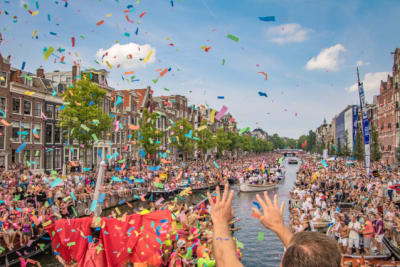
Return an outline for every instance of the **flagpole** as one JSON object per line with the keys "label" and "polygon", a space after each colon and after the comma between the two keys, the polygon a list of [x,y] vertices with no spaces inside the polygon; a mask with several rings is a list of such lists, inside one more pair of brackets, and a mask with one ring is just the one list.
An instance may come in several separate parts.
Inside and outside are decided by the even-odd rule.
{"label": "flagpole", "polygon": [[358,85],[360,101],[360,107],[362,115],[362,123],[363,129],[365,160],[366,174],[369,175],[370,171],[370,132],[369,121],[365,106],[365,96],[363,87],[363,83],[360,80],[358,66],[357,68],[357,73]]}

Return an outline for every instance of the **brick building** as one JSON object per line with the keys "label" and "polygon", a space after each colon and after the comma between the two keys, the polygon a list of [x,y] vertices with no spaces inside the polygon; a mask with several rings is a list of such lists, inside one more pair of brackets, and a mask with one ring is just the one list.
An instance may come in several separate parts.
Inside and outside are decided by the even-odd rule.
{"label": "brick building", "polygon": [[380,89],[380,93],[377,97],[378,103],[377,121],[378,129],[378,142],[379,142],[382,154],[382,160],[387,164],[393,165],[395,162],[395,153],[396,135],[395,102],[395,88],[393,84],[393,78],[389,74],[386,82],[381,81]]}

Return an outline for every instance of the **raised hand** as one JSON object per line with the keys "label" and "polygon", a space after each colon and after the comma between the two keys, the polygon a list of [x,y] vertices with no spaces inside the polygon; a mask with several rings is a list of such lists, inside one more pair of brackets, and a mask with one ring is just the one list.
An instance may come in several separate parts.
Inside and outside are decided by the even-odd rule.
{"label": "raised hand", "polygon": [[257,194],[256,197],[259,202],[261,207],[264,214],[260,214],[259,210],[255,208],[252,209],[253,211],[259,219],[262,224],[267,228],[274,231],[274,229],[276,229],[284,225],[283,215],[285,202],[282,202],[280,208],[278,206],[278,198],[276,194],[274,197],[274,202],[271,201],[267,193],[268,192],[264,192],[264,199]]}
{"label": "raised hand", "polygon": [[211,208],[211,218],[214,224],[223,223],[224,223],[228,224],[233,218],[232,200],[233,198],[234,192],[232,189],[229,193],[229,185],[228,182],[225,186],[223,194],[221,199],[221,195],[219,186],[217,186],[216,191],[217,194],[215,204],[212,197],[210,193],[209,192],[207,193],[209,204],[210,202]]}
{"label": "raised hand", "polygon": [[283,217],[284,207],[284,202],[281,203],[280,208],[278,205],[278,198],[276,194],[274,197],[274,201],[272,202],[267,193],[268,192],[264,192],[264,199],[257,194],[256,197],[259,202],[263,212],[262,215],[257,208],[253,208],[253,216],[258,218],[263,225],[267,228],[275,232],[281,240],[285,247],[287,248],[293,235],[290,231],[290,229],[285,226]]}

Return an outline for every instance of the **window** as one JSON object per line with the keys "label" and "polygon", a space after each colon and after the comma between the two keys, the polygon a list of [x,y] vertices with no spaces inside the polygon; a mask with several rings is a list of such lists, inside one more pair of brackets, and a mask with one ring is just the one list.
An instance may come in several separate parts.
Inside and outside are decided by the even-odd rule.
{"label": "window", "polygon": [[39,150],[34,150],[34,154],[35,153],[33,158],[35,163],[36,163],[35,165],[36,169],[40,169],[41,167],[41,151]]}
{"label": "window", "polygon": [[59,127],[55,126],[54,127],[54,143],[61,143],[61,129]]}
{"label": "window", "polygon": [[121,132],[117,132],[116,135],[116,143],[120,143],[120,136]]}
{"label": "window", "polygon": [[51,124],[46,124],[46,130],[45,135],[46,133],[46,140],[45,138],[46,143],[53,143],[53,125]]}
{"label": "window", "polygon": [[0,126],[0,149],[5,149],[5,126]]}
{"label": "window", "polygon": [[7,72],[0,72],[0,86],[3,87],[7,87]]}
{"label": "window", "polygon": [[42,125],[40,124],[34,124],[33,133],[33,142],[39,144],[43,143],[42,142],[41,140],[42,132],[41,134]]}
{"label": "window", "polygon": [[391,145],[388,145],[388,151],[391,151]]}
{"label": "window", "polygon": [[55,119],[56,119],[60,118],[58,117],[60,112],[62,111],[59,111],[59,107],[60,109],[61,105],[56,105],[55,108]]}
{"label": "window", "polygon": [[388,127],[390,130],[391,126],[391,123],[388,123]]}
{"label": "window", "polygon": [[61,169],[61,149],[55,149],[55,169]]}
{"label": "window", "polygon": [[42,112],[42,103],[38,102],[34,102],[33,115],[33,116],[40,117]]}
{"label": "window", "polygon": [[19,142],[20,136],[18,133],[20,130],[20,123],[17,121],[13,121],[12,124],[12,128],[11,139],[12,137],[11,141],[14,142]]}
{"label": "window", "polygon": [[137,107],[136,108],[136,103],[133,97],[131,99],[131,111],[134,112],[136,111]]}
{"label": "window", "polygon": [[45,113],[47,114],[45,114],[48,119],[53,119],[54,107],[53,105],[46,105],[46,109]]}
{"label": "window", "polygon": [[53,152],[55,151],[48,151],[50,152],[45,152],[45,161],[46,159],[45,166],[46,170],[52,170],[53,168]]}
{"label": "window", "polygon": [[24,123],[22,127],[24,133],[23,138],[22,136],[24,142],[29,142],[27,143],[31,142],[31,127],[30,123]]}
{"label": "window", "polygon": [[4,112],[4,116],[5,114],[7,109],[6,106],[6,98],[2,97],[0,97],[0,110]]}
{"label": "window", "polygon": [[30,116],[32,113],[32,102],[27,100],[24,100],[24,115]]}
{"label": "window", "polygon": [[20,105],[21,107],[20,99],[18,98],[13,98],[12,106],[12,110],[13,114],[20,114]]}
{"label": "window", "polygon": [[[31,162],[31,150],[24,150],[24,162]],[[28,165],[31,163],[27,164]]]}
{"label": "window", "polygon": [[17,154],[15,149],[12,149],[11,157],[11,161],[13,164],[17,164],[19,161],[19,154],[18,152]]}
{"label": "window", "polygon": [[64,148],[64,162],[69,162],[69,149],[68,148]]}

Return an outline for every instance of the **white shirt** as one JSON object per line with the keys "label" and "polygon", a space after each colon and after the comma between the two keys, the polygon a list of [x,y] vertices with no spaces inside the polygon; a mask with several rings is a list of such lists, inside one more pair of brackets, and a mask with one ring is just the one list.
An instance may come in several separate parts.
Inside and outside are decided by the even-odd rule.
{"label": "white shirt", "polygon": [[350,233],[349,234],[349,238],[355,239],[359,238],[359,235],[358,230],[362,229],[361,228],[361,226],[359,222],[357,220],[355,223],[351,222],[349,224]]}

